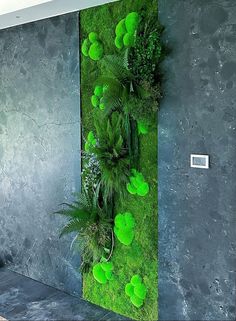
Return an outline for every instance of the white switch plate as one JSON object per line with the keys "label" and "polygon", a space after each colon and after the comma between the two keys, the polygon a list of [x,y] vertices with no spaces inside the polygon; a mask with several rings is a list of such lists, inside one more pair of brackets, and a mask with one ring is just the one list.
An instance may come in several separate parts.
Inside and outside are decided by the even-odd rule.
{"label": "white switch plate", "polygon": [[190,165],[193,169],[194,168],[209,169],[209,155],[192,154],[191,153],[190,161]]}

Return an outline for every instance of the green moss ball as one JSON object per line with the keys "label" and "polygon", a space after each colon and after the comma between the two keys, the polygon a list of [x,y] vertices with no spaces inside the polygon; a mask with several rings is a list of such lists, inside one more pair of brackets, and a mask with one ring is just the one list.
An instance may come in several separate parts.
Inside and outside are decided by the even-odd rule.
{"label": "green moss ball", "polygon": [[100,102],[99,99],[100,98],[95,95],[94,94],[91,98],[91,102],[93,107],[98,107]]}
{"label": "green moss ball", "polygon": [[105,272],[102,268],[100,263],[96,264],[93,268],[93,275],[95,279],[96,280],[100,283],[103,284],[107,283],[107,279],[105,273]]}
{"label": "green moss ball", "polygon": [[102,97],[103,93],[103,86],[96,85],[98,86],[95,87],[94,94],[100,98]]}
{"label": "green moss ball", "polygon": [[125,25],[128,33],[133,34],[134,34],[138,27],[139,21],[139,16],[137,12],[132,12],[128,14],[125,20]]}
{"label": "green moss ball", "polygon": [[115,32],[117,36],[121,37],[124,36],[125,33],[127,32],[125,23],[126,19],[123,19],[117,24]]}
{"label": "green moss ball", "polygon": [[92,44],[93,43],[97,41],[98,41],[98,38],[99,40],[97,33],[93,32],[92,32],[90,33],[89,34],[89,40]]}
{"label": "green moss ball", "polygon": [[116,36],[115,41],[115,45],[118,49],[122,49],[123,47],[123,36]]}
{"label": "green moss ball", "polygon": [[87,57],[89,54],[90,43],[88,39],[86,39],[83,41],[82,48],[82,54]]}
{"label": "green moss ball", "polygon": [[125,47],[132,47],[134,44],[134,35],[130,34],[131,33],[126,33],[123,39],[123,44],[124,42]]}
{"label": "green moss ball", "polygon": [[97,61],[101,59],[103,56],[103,47],[101,43],[102,42],[97,41],[95,42],[90,46],[89,53],[89,57],[93,60]]}
{"label": "green moss ball", "polygon": [[137,308],[141,308],[143,304],[143,300],[138,297],[134,295],[134,296],[131,297],[131,301],[133,305]]}

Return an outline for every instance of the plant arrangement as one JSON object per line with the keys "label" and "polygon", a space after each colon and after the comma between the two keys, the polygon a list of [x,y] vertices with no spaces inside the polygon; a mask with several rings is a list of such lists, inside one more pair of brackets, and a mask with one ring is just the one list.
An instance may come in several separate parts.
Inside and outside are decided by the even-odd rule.
{"label": "plant arrangement", "polygon": [[116,215],[115,220],[114,232],[118,239],[121,243],[127,246],[131,245],[135,235],[134,230],[135,224],[135,220],[132,214],[128,212],[124,213],[121,213]]}
{"label": "plant arrangement", "polygon": [[130,118],[139,123],[146,124],[146,128],[153,124],[155,125],[157,113],[162,95],[160,85],[154,81],[154,84],[147,80],[140,81],[139,75],[133,73],[131,58],[132,49],[126,50],[119,56],[113,55],[104,57],[103,62],[107,70],[107,76],[101,78],[101,79],[108,89],[103,98],[106,114],[108,114],[114,111],[118,111],[123,113]]}
{"label": "plant arrangement", "polygon": [[102,43],[98,36],[98,34],[94,32],[90,32],[88,38],[85,39],[82,45],[82,52],[84,56],[89,57],[93,60],[97,61],[101,59],[103,56],[104,52]]}
{"label": "plant arrangement", "polygon": [[100,185],[103,193],[103,197],[106,203],[113,201],[113,196],[116,195],[116,197],[122,198],[123,196],[129,172],[129,160],[126,139],[125,129],[124,124],[124,120],[121,114],[114,112],[106,120],[97,118],[95,121],[96,133],[97,141],[98,141],[97,145],[92,148],[92,151],[96,157],[100,165],[101,172],[101,176]]}
{"label": "plant arrangement", "polygon": [[143,282],[142,283],[142,278],[138,275],[134,275],[131,279],[130,283],[127,284],[125,288],[125,292],[126,294],[130,299],[130,300],[135,307],[140,308],[143,306],[147,293],[147,289]]}
{"label": "plant arrangement", "polygon": [[[75,203],[65,205],[59,214],[66,216],[69,220],[62,234],[74,233],[73,247],[81,251],[83,263],[81,267],[83,271],[83,296],[87,300],[137,320],[157,320],[157,280],[157,113],[162,95],[160,84],[161,80],[159,65],[164,55],[160,38],[162,30],[157,20],[157,2],[153,0],[126,0],[82,11],[80,17],[81,41],[81,98],[83,135],[86,139],[83,145],[82,184],[85,190],[76,199]],[[84,197],[88,200],[89,206],[83,204]],[[145,275],[144,284],[140,275]],[[99,35],[92,31],[99,30]],[[137,273],[131,278],[133,272]],[[84,217],[81,211],[85,211]]]}
{"label": "plant arrangement", "polygon": [[107,249],[111,248],[112,238],[112,221],[105,207],[100,207],[97,193],[90,194],[88,191],[84,190],[81,194],[76,194],[76,199],[73,204],[62,203],[63,208],[55,213],[66,217],[68,221],[61,231],[60,237],[66,234],[74,233],[73,246],[79,248],[82,258],[81,270],[84,271],[88,270],[93,264],[97,262],[105,255],[106,255]]}

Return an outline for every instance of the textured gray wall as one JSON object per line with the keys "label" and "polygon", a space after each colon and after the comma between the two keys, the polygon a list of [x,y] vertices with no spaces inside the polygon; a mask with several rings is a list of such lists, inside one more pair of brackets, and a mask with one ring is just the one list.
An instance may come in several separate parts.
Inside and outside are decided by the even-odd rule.
{"label": "textured gray wall", "polygon": [[[159,293],[159,320],[235,320],[236,314],[236,118],[236,0],[159,0],[160,20],[165,27],[164,40],[172,50],[162,67],[165,73],[165,98],[161,107],[159,122]],[[189,167],[189,153],[208,153],[211,159],[211,169],[207,170],[193,169]]]}
{"label": "textured gray wall", "polygon": [[79,46],[78,23],[77,13],[59,17],[5,30],[0,32],[0,257],[8,264],[11,269],[58,288],[74,293],[80,294],[81,286],[81,276],[73,270],[79,266],[79,256],[73,256],[69,250],[71,238],[58,239],[59,228],[64,220],[49,214],[58,209],[58,204],[71,199],[71,194],[80,188],[80,126],[78,50]]}

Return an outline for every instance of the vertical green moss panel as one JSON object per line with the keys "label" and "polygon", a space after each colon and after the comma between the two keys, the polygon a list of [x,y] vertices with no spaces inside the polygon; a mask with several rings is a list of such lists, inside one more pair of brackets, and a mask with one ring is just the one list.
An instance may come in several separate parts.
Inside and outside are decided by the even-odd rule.
{"label": "vertical green moss panel", "polygon": [[[135,229],[135,239],[129,247],[122,244],[116,239],[114,253],[112,258],[114,279],[105,284],[99,284],[93,277],[92,272],[83,274],[83,296],[86,300],[136,320],[157,320],[158,316],[158,255],[157,251],[158,243],[158,217],[157,212],[158,208],[157,187],[158,166],[157,165],[157,149],[158,145],[157,132],[157,122],[155,128],[146,135],[141,136],[140,143],[140,169],[150,187],[150,191],[148,195],[144,197],[128,194],[125,197],[125,201],[122,205],[116,204],[117,213],[131,212],[134,216],[136,222]],[[114,43],[115,37],[115,28],[118,22],[130,12],[135,11],[139,12],[143,6],[151,13],[155,12],[158,20],[157,9],[157,1],[126,0],[82,11],[80,15],[81,46],[83,40],[87,38],[88,34],[93,31],[97,32],[104,45],[104,54],[114,54],[119,52]],[[93,108],[91,104],[91,99],[94,89],[94,84],[97,79],[104,72],[101,61],[96,62],[81,54],[81,100],[82,118],[83,136],[87,137],[88,132],[93,129]],[[139,274],[143,279],[144,284],[147,288],[147,296],[143,306],[139,309],[132,305],[129,298],[125,293],[125,287],[134,274]]]}

